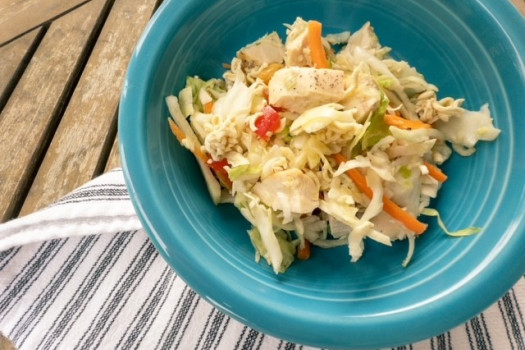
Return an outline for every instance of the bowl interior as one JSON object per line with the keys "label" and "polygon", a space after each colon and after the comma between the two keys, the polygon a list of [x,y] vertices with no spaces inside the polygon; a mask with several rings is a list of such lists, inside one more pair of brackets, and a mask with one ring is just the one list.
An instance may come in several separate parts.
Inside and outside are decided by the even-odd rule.
{"label": "bowl interior", "polygon": [[[192,288],[223,311],[254,328],[285,339],[311,345],[335,347],[380,347],[404,344],[438,334],[474,316],[500,297],[525,272],[525,261],[516,246],[525,244],[523,225],[524,191],[522,176],[525,170],[523,126],[524,45],[514,40],[525,28],[523,19],[509,7],[490,1],[405,1],[401,7],[388,0],[318,1],[311,0],[239,1],[200,1],[166,1],[152,21],[138,46],[129,69],[120,109],[119,130],[126,181],[138,213],[148,233],[165,259]],[[467,158],[454,155],[442,169],[450,176],[432,206],[438,209],[450,229],[481,226],[482,234],[464,238],[452,238],[445,235],[434,220],[427,220],[432,226],[417,242],[415,255],[408,269],[401,266],[407,250],[407,242],[398,242],[390,249],[368,240],[364,256],[358,263],[350,264],[347,249],[315,250],[310,260],[294,264],[285,274],[276,276],[265,262],[255,263],[253,248],[246,233],[249,225],[232,205],[213,206],[195,159],[180,146],[169,130],[164,97],[179,92],[189,74],[205,78],[222,77],[222,63],[229,63],[239,48],[275,29],[284,39],[286,23],[292,23],[297,16],[323,21],[325,34],[346,30],[355,31],[368,21],[373,25],[383,45],[391,47],[393,56],[407,61],[440,89],[439,97],[466,98],[465,108],[477,109],[488,102],[496,125],[503,130],[496,143],[480,143],[474,156]],[[445,318],[440,316],[445,310],[456,310]],[[425,317],[435,318],[435,322],[420,322]],[[408,333],[405,324],[415,325]],[[500,17],[508,21],[502,26]]]}

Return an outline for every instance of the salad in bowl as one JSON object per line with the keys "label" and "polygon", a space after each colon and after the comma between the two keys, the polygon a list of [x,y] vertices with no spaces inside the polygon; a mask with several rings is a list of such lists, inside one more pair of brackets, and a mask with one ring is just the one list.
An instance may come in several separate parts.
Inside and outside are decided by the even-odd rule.
{"label": "salad in bowl", "polygon": [[440,227],[450,235],[461,236],[479,232],[479,228],[471,227],[449,232],[431,203],[448,177],[440,168],[453,152],[466,156],[474,155],[477,141],[494,141],[500,132],[493,124],[488,104],[482,105],[478,111],[463,108],[464,98],[438,97],[438,89],[407,62],[391,58],[389,47],[382,46],[371,24],[367,22],[359,30],[323,36],[322,23],[298,17],[293,24],[286,25],[286,37],[282,38],[274,31],[240,49],[230,63],[224,65],[226,70],[222,77],[205,80],[197,76],[188,76],[185,87],[177,94],[165,98],[170,112],[169,126],[182,145],[196,156],[214,204],[233,203],[251,225],[248,235],[255,248],[255,259],[263,257],[276,273],[282,273],[297,259],[308,259],[314,247],[329,248],[347,245],[351,261],[356,263],[364,253],[366,238],[390,246],[396,240],[408,240],[408,254],[402,263],[405,267],[412,258],[417,237],[426,231],[428,224],[420,220],[420,216],[437,216]]}

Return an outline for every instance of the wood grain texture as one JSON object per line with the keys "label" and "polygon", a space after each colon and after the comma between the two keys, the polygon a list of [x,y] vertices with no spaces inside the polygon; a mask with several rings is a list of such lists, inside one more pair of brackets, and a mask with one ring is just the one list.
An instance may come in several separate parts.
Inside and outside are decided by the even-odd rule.
{"label": "wood grain texture", "polygon": [[119,150],[119,145],[118,134],[115,139],[105,167],[104,171],[108,171],[116,168],[121,167],[121,162]]}
{"label": "wood grain texture", "polygon": [[12,342],[1,333],[0,334],[0,350],[17,350],[17,349]]}
{"label": "wood grain texture", "polygon": [[511,1],[518,10],[524,17],[525,15],[525,0],[511,0]]}
{"label": "wood grain texture", "polygon": [[76,73],[80,68],[80,59],[86,47],[88,40],[104,6],[106,0],[92,0],[94,1],[70,14],[57,20],[50,26],[0,116],[0,153],[2,157],[0,164],[0,192],[3,196],[0,200],[0,222],[12,217],[16,207],[20,206],[20,202],[32,180],[37,165],[49,141],[49,135],[54,133],[58,114],[73,83],[77,78]]}
{"label": "wood grain texture", "polygon": [[66,1],[60,0],[0,0],[0,45],[9,41],[47,22],[60,16],[69,11],[86,3],[91,0],[70,0]]}
{"label": "wood grain texture", "polygon": [[9,87],[18,74],[24,63],[24,59],[30,52],[30,50],[37,37],[39,30],[37,29],[0,48],[0,99],[5,95]]}
{"label": "wood grain texture", "polygon": [[114,140],[108,138],[109,130],[116,125],[116,114],[123,82],[128,63],[134,48],[155,7],[155,0],[116,0],[71,99],[39,170],[20,213],[22,215],[32,212],[49,204],[91,179],[100,167],[101,157],[106,155]]}

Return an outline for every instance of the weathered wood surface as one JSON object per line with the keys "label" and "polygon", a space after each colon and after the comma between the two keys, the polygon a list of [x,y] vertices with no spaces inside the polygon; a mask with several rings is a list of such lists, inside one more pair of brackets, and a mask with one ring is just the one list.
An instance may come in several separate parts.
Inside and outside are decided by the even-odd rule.
{"label": "weathered wood surface", "polygon": [[118,134],[114,142],[109,156],[106,164],[105,171],[108,171],[116,168],[121,167],[121,163],[119,151],[118,136]]}
{"label": "weathered wood surface", "polygon": [[154,0],[116,0],[113,5],[66,109],[35,177],[20,213],[22,215],[46,206],[103,171],[116,133],[118,104],[126,70],[133,50],[156,5]]}
{"label": "weathered wood surface", "polygon": [[30,31],[35,28],[47,23],[72,10],[90,1],[91,0],[70,0],[66,1],[58,0],[0,0],[0,36],[0,46]]}
{"label": "weathered wood surface", "polygon": [[[0,164],[0,192],[3,198],[0,204],[0,219],[5,220],[14,215],[32,181],[37,168],[57,125],[60,121],[61,112],[81,70],[84,56],[104,6],[106,0],[95,0],[61,18],[51,24],[0,115],[0,153],[4,160]],[[54,191],[52,185],[47,191]]]}
{"label": "weathered wood surface", "polygon": [[21,71],[23,70],[26,63],[30,58],[32,54],[32,49],[37,43],[39,39],[39,34],[43,32],[43,28],[40,28],[28,33],[17,40],[0,48],[0,56],[1,60],[0,67],[0,111],[7,101],[11,92],[18,81],[18,77]]}
{"label": "weathered wood surface", "polygon": [[511,0],[511,1],[516,7],[521,14],[525,17],[525,0]]}

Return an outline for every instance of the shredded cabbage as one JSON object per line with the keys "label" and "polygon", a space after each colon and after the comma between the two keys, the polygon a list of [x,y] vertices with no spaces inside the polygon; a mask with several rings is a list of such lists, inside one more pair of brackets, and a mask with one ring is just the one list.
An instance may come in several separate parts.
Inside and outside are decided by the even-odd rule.
{"label": "shredded cabbage", "polygon": [[331,34],[321,39],[329,67],[319,69],[309,43],[309,22],[299,17],[293,24],[289,24],[283,41],[275,31],[240,49],[221,79],[187,78],[186,85],[177,95],[165,98],[173,123],[184,136],[180,143],[196,154],[214,203],[232,202],[253,227],[247,232],[255,249],[256,261],[263,257],[276,273],[282,273],[293,264],[297,252],[309,242],[320,249],[347,246],[351,261],[356,262],[365,254],[367,239],[389,246],[396,240],[408,239],[408,252],[401,265],[407,266],[414,257],[416,238],[427,227],[416,219],[421,215],[436,216],[439,226],[449,236],[464,236],[477,233],[481,229],[473,227],[451,232],[445,227],[437,210],[429,208],[432,199],[437,196],[445,178],[434,168],[447,160],[454,150],[464,156],[473,154],[478,142],[495,140],[501,131],[494,126],[488,105],[482,106],[479,112],[463,108],[464,98],[438,97],[439,89],[407,62],[390,57],[390,48],[382,46],[370,22],[357,31]]}

